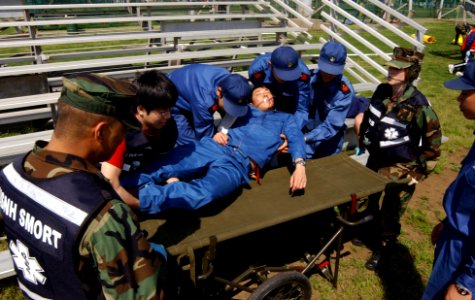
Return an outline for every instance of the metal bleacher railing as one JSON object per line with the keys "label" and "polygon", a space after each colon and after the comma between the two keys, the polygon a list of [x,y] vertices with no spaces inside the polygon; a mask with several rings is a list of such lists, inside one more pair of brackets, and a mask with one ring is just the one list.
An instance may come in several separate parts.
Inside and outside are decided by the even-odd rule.
{"label": "metal bleacher railing", "polygon": [[[291,44],[309,64],[318,60],[318,50],[327,39],[334,39],[344,44],[350,50],[346,71],[358,91],[372,91],[387,72],[382,65],[393,47],[404,43],[422,50],[424,46],[421,40],[426,28],[376,0],[366,0],[366,3],[345,0],[339,1],[322,0],[323,7],[315,10],[301,0],[278,0],[268,1],[251,1],[159,2],[32,5],[2,5],[2,12],[15,12],[15,18],[0,19],[0,28],[15,28],[10,34],[0,34],[0,123],[4,125],[26,121],[52,117],[61,82],[61,76],[79,72],[92,71],[123,78],[132,78],[137,71],[153,68],[167,72],[193,62],[204,62],[229,68],[232,71],[245,71],[256,55],[270,51],[281,44]],[[36,137],[49,138],[50,130],[39,133],[0,138],[0,164],[8,162],[15,156],[28,150]],[[374,6],[415,29],[415,39],[364,7]],[[31,92],[22,92],[24,86],[28,86],[33,78],[25,76],[39,76],[49,91]],[[310,33],[310,29],[315,27],[316,21],[311,16],[318,10],[323,22],[319,28],[326,36],[316,40]],[[8,86],[12,81],[18,93],[7,93],[1,82]],[[374,37],[380,41],[377,46],[367,40],[368,36]],[[358,12],[358,16],[351,15],[343,6]],[[392,35],[389,39],[380,28]]]}

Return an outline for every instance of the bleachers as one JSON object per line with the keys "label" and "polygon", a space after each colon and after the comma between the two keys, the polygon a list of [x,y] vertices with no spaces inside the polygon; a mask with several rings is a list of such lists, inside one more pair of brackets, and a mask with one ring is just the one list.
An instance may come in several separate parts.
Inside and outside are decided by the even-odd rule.
{"label": "bleachers", "polygon": [[[257,55],[271,51],[281,44],[289,44],[299,51],[303,59],[310,64],[315,62],[321,47],[326,40],[321,38],[316,43],[308,30],[314,24],[310,18],[303,16],[302,11],[309,17],[314,11],[300,1],[256,1],[154,2],[42,5],[28,5],[2,6],[3,13],[15,10],[15,18],[0,19],[0,28],[17,28],[8,34],[0,34],[0,81],[7,78],[22,79],[33,74],[47,76],[48,91],[12,96],[0,96],[0,124],[4,126],[27,121],[40,120],[52,117],[61,86],[61,77],[80,72],[96,72],[130,80],[140,71],[152,68],[167,72],[190,63],[202,62],[225,67],[232,71],[241,71],[246,75],[246,69]],[[355,56],[366,56],[351,45],[347,45],[349,52],[346,69],[357,91],[372,91],[379,82],[374,73],[361,67]],[[19,154],[30,148],[36,133],[29,133],[16,138],[0,137],[0,158],[10,159],[15,151]],[[384,73],[384,69],[365,57],[364,61],[376,66],[376,70]],[[328,34],[337,40],[343,38],[332,32]],[[383,59],[386,53],[375,51]],[[22,84],[15,88],[24,89],[27,84]],[[338,12],[331,3],[326,5]],[[333,24],[338,25],[336,20],[330,19]],[[325,32],[329,27],[321,26]],[[23,17],[19,17],[19,12],[23,12]]]}

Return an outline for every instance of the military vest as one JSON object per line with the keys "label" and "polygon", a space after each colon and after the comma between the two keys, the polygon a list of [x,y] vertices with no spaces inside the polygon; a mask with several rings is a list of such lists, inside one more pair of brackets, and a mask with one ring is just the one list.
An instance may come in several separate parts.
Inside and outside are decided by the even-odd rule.
{"label": "military vest", "polygon": [[[78,245],[83,232],[91,220],[107,202],[111,200],[116,194],[105,180],[86,172],[74,172],[47,179],[38,179],[29,177],[24,172],[22,166],[24,160],[18,159],[0,172],[0,202],[8,240],[8,246],[14,262],[20,288],[30,299],[85,299],[96,298],[99,291],[96,283],[95,294],[90,294],[81,288],[82,284],[77,271],[79,260]],[[96,278],[87,279],[96,282]]]}
{"label": "military vest", "polygon": [[389,99],[384,97],[373,97],[368,110],[369,116],[367,130],[363,133],[364,137],[363,141],[370,154],[375,156],[386,165],[415,161],[418,158],[421,139],[421,133],[412,126],[416,121],[416,116],[418,109],[422,106],[429,105],[428,101],[418,90],[414,89],[413,93],[404,101],[398,103],[394,103],[393,109],[388,110],[390,103]]}

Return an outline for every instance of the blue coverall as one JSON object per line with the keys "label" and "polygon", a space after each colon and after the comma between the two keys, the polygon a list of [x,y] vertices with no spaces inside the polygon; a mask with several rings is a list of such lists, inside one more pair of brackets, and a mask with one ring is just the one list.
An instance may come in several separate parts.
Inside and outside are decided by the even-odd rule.
{"label": "blue coverall", "polygon": [[310,96],[312,100],[311,110],[309,115],[309,119],[304,128],[307,154],[307,158],[311,158],[322,157],[338,153],[342,150],[344,140],[345,122],[354,94],[354,90],[349,80],[344,75],[339,75],[331,81],[327,83],[323,83],[317,68],[312,75],[311,80],[311,91]]}
{"label": "blue coverall", "polygon": [[[282,142],[280,134],[286,134],[289,144],[289,151],[294,161],[298,158],[304,158],[305,152],[305,147],[302,134],[296,123],[293,115],[277,111],[263,112],[252,107],[244,118],[248,121],[229,129],[228,135],[229,139],[226,146],[220,145],[210,138],[205,138],[194,144],[195,148],[193,152],[174,165],[165,166],[150,176],[142,176],[140,184],[144,185],[139,189],[140,211],[148,213],[157,213],[170,208],[179,208],[191,210],[198,209],[214,200],[225,197],[243,185],[249,182],[249,174],[251,170],[250,159],[262,168],[269,162]],[[178,177],[181,181],[163,185],[158,185],[170,177]]]}
{"label": "blue coverall", "polygon": [[255,58],[248,70],[249,78],[255,87],[264,86],[268,88],[275,98],[275,109],[281,111],[287,112],[295,115],[298,127],[302,129],[308,119],[310,86],[309,81],[311,73],[305,63],[299,58],[299,66],[302,71],[302,74],[298,80],[281,83],[278,83],[272,75],[272,69],[269,63],[271,59],[271,53],[266,53]]}
{"label": "blue coverall", "polygon": [[214,128],[213,115],[217,108],[217,104],[218,98],[216,92],[220,81],[230,74],[226,69],[219,67],[203,64],[191,64],[171,72],[168,76],[173,82],[178,90],[179,96],[175,105],[171,111],[178,128],[178,138],[177,145],[183,145],[194,141],[198,141],[204,137],[212,137],[214,134]]}
{"label": "blue coverall", "polygon": [[443,204],[447,217],[444,221],[444,228],[436,244],[433,270],[425,290],[423,297],[424,300],[444,299],[447,287],[453,283],[457,283],[468,289],[472,292],[472,299],[475,299],[474,295],[475,291],[475,143],[462,163],[462,167],[456,178],[448,188],[444,197]]}

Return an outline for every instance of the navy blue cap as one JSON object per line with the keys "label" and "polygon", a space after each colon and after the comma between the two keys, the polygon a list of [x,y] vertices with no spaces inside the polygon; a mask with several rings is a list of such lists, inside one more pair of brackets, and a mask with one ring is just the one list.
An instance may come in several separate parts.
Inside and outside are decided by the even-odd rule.
{"label": "navy blue cap", "polygon": [[469,61],[465,67],[464,71],[463,76],[444,82],[444,86],[447,88],[455,90],[475,90],[475,61]]}
{"label": "navy blue cap", "polygon": [[232,74],[227,76],[217,84],[221,87],[223,97],[224,107],[225,112],[230,115],[234,117],[239,117],[243,116],[247,113],[248,109],[248,105],[251,92],[251,87],[247,80],[242,76],[238,74]]}
{"label": "navy blue cap", "polygon": [[297,52],[293,48],[289,46],[282,46],[277,48],[272,52],[271,56],[271,60],[272,66],[276,76],[280,79],[286,81],[294,81],[300,78],[301,72],[302,72],[299,66],[299,56]]}
{"label": "navy blue cap", "polygon": [[318,63],[318,69],[326,73],[334,75],[338,75],[342,74],[346,62],[347,52],[345,46],[337,42],[331,41],[325,43],[320,52]]}

